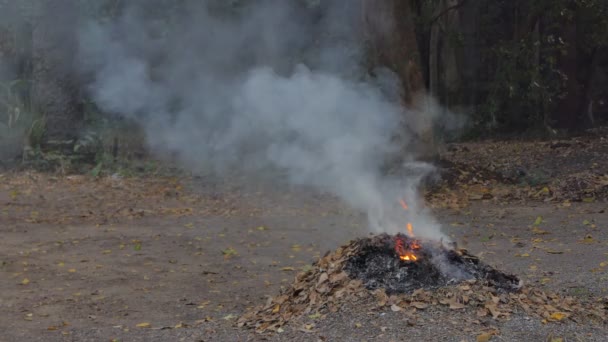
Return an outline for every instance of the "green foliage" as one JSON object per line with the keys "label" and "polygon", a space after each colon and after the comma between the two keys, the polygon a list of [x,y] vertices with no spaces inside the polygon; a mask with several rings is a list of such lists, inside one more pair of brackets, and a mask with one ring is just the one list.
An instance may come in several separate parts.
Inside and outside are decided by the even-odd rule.
{"label": "green foliage", "polygon": [[[478,43],[481,53],[481,69],[477,77],[480,82],[478,90],[480,95],[475,105],[477,109],[472,116],[476,131],[488,133],[497,131],[510,132],[519,132],[536,128],[547,129],[552,126],[551,115],[558,110],[559,101],[568,95],[566,86],[570,76],[566,75],[559,60],[567,54],[572,44],[576,44],[580,61],[589,61],[593,53],[608,46],[608,2],[601,0],[573,0],[503,1],[484,0],[481,6]],[[566,26],[576,25],[576,41],[567,41],[561,36]],[[579,70],[578,80],[583,83],[584,77]],[[578,69],[583,71],[587,66],[583,64]]]}
{"label": "green foliage", "polygon": [[40,112],[35,110],[30,101],[28,92],[29,86],[29,81],[21,80],[14,80],[6,83],[0,83],[0,141],[4,141],[22,149],[26,147],[39,147],[44,139],[46,128],[46,119]]}

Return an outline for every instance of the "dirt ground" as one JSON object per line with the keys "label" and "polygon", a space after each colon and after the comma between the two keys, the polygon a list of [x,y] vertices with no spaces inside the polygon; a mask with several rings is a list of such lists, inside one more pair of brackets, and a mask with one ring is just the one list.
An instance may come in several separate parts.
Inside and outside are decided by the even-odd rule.
{"label": "dirt ground", "polygon": [[[328,196],[301,189],[285,190],[228,185],[202,178],[137,178],[73,176],[58,176],[28,172],[5,172],[0,178],[0,341],[243,341],[247,340],[354,341],[370,340],[385,341],[422,340],[473,341],[484,331],[495,329],[491,341],[607,341],[608,333],[605,325],[569,322],[543,324],[538,318],[516,316],[505,322],[482,321],[474,326],[461,326],[463,313],[422,311],[418,322],[405,321],[397,312],[368,310],[365,303],[345,307],[337,313],[314,319],[314,329],[301,332],[297,323],[288,326],[282,334],[262,336],[235,326],[236,318],[248,308],[262,303],[292,281],[296,273],[324,253],[356,237],[367,234],[365,218]],[[517,201],[503,202],[484,197],[457,208],[437,209],[436,214],[448,234],[463,247],[501,270],[515,273],[527,282],[580,298],[607,296],[608,264],[608,205],[602,201]]]}

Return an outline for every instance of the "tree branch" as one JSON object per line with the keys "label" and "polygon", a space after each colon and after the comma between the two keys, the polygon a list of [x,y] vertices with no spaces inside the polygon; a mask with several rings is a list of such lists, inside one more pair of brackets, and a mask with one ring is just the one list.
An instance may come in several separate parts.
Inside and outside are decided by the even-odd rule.
{"label": "tree branch", "polygon": [[461,7],[466,4],[467,0],[463,0],[458,3],[449,7],[446,8],[434,17],[433,18],[430,22],[431,23],[428,25],[432,27],[439,19],[450,11],[457,9]]}

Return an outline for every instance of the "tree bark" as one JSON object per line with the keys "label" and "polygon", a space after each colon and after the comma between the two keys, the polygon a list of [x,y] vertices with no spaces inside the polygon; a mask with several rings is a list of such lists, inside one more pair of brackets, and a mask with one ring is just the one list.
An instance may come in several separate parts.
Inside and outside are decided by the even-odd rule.
{"label": "tree bark", "polygon": [[562,34],[565,43],[567,44],[565,54],[558,55],[558,67],[566,77],[565,92],[563,97],[558,102],[555,113],[554,119],[555,127],[561,129],[572,131],[579,129],[581,126],[580,113],[581,89],[577,79],[578,75],[577,29],[576,22],[570,22],[565,24]]}
{"label": "tree bark", "polygon": [[77,47],[78,1],[74,0],[51,0],[46,3],[41,17],[39,18],[33,33],[34,46],[33,79],[33,89],[34,109],[46,117],[46,142],[52,144],[69,145],[68,141],[73,141],[77,138],[83,118],[83,108],[81,99],[80,88],[73,69]]}
{"label": "tree bark", "polygon": [[363,9],[369,40],[372,46],[372,65],[385,67],[396,73],[402,84],[402,102],[408,108],[407,115],[404,119],[404,129],[409,129],[417,135],[417,144],[415,148],[420,158],[430,159],[434,157],[436,153],[433,131],[433,125],[432,116],[429,110],[425,84],[423,76],[411,2],[410,0],[365,0]]}

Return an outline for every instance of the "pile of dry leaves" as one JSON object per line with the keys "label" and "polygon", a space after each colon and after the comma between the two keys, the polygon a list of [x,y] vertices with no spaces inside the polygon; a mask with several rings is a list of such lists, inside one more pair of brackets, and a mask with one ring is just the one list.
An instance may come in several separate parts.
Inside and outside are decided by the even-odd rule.
{"label": "pile of dry leaves", "polygon": [[504,201],[585,202],[608,201],[608,161],[604,157],[608,149],[606,134],[550,141],[490,141],[450,144],[440,154],[439,168],[442,179],[430,187],[426,197],[432,206],[437,207],[458,209],[467,206],[469,201],[491,200]]}
{"label": "pile of dry leaves", "polygon": [[297,275],[293,284],[276,297],[270,298],[265,305],[252,309],[237,320],[239,326],[251,328],[260,333],[281,332],[283,326],[292,321],[305,317],[316,317],[331,312],[338,312],[343,305],[372,299],[376,304],[378,310],[389,309],[413,317],[420,310],[462,310],[477,318],[488,317],[498,320],[507,320],[512,314],[520,313],[539,318],[545,322],[558,321],[569,319],[576,321],[587,320],[606,321],[608,306],[606,299],[599,299],[594,302],[582,302],[572,297],[565,297],[555,294],[547,293],[537,288],[526,286],[515,292],[500,291],[481,280],[468,280],[456,285],[430,290],[419,289],[409,294],[401,294],[387,295],[383,289],[367,290],[360,280],[351,279],[345,270],[348,260],[359,253],[363,239],[359,239],[339,248],[334,252],[326,255],[316,262],[311,269]]}

